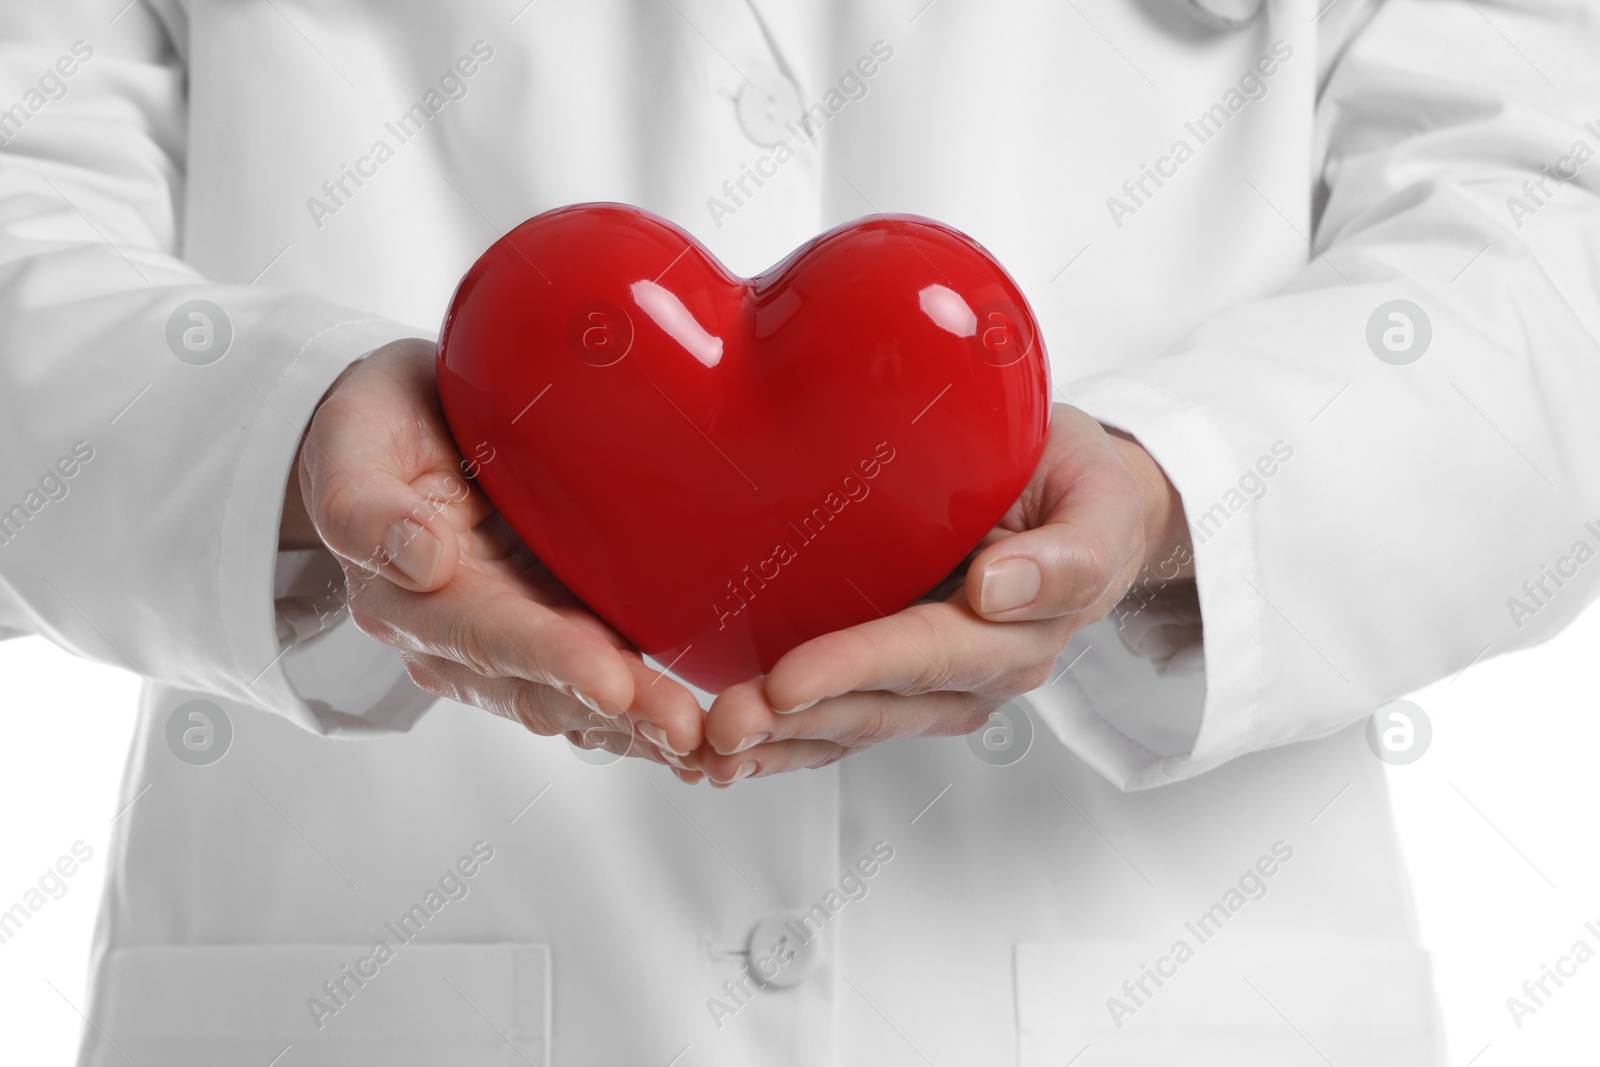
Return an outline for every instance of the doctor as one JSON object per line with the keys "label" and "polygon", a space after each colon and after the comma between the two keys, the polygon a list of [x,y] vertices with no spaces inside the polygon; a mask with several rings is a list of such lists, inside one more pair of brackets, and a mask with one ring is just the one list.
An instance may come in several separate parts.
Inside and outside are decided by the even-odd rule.
{"label": "doctor", "polygon": [[[1444,1053],[1367,718],[1388,699],[1559,630],[1595,595],[1600,462],[1590,415],[1600,394],[1600,299],[1591,277],[1600,239],[1600,29],[1577,3],[1270,0],[1254,17],[1168,0],[1083,0],[1067,5],[699,0],[438,4],[73,0],[0,12],[0,624],[147,676],[92,967],[81,1064],[1131,1064],[1437,1063]],[[754,273],[829,225],[875,211],[918,211],[970,232],[1009,267],[1041,319],[1059,392],[1050,449],[1029,491],[942,599],[796,649],[766,680],[697,695],[632,654],[520,551],[469,483],[434,408],[427,343],[460,272],[505,229],[547,207],[600,198],[637,203],[683,224],[737,272]]]}

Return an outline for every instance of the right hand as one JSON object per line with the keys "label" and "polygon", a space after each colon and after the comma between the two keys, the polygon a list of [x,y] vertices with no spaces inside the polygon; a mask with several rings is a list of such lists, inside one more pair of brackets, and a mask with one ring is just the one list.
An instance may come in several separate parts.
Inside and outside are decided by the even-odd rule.
{"label": "right hand", "polygon": [[513,719],[538,735],[564,735],[574,744],[664,762],[690,784],[701,779],[694,754],[702,742],[702,711],[691,693],[670,677],[647,666],[638,652],[573,596],[523,545],[475,484],[462,476],[467,467],[445,423],[436,390],[433,343],[418,338],[390,343],[345,370],[325,395],[302,443],[289,488],[289,510],[301,502],[317,536],[343,566],[352,620],[362,631],[399,650],[412,681],[426,691]]}

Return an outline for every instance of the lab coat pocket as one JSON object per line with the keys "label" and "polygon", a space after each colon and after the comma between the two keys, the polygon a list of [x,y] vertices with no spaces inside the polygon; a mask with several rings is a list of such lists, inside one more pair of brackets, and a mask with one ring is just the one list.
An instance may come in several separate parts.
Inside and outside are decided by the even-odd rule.
{"label": "lab coat pocket", "polygon": [[550,952],[547,945],[530,943],[399,943],[382,943],[303,945],[243,944],[139,946],[114,949],[101,966],[92,1029],[86,1038],[80,1067],[125,1067],[127,1062],[175,1067],[282,1063],[284,1067],[546,1067],[550,1061]]}
{"label": "lab coat pocket", "polygon": [[1150,1064],[1181,1063],[1188,1067],[1226,1067],[1327,1062],[1375,1067],[1423,1067],[1444,1062],[1428,953],[1405,942],[1351,938],[1285,938],[1268,942],[1213,939],[1204,941],[1187,929],[1176,940],[1018,944],[1014,956],[1019,1028],[1019,1067],[1060,1067],[1079,1056],[1096,1067],[1146,1067]]}

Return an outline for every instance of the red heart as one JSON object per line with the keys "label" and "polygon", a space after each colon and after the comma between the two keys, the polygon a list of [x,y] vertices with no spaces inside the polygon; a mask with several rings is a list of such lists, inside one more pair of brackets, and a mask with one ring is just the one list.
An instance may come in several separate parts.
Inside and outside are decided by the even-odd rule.
{"label": "red heart", "polygon": [[450,428],[490,500],[554,575],[641,651],[712,693],[766,671],[787,651],[810,638],[901,610],[932,589],[973,549],[1019,495],[1042,453],[1050,414],[1048,365],[1034,318],[1016,284],[980,245],[947,226],[915,216],[876,216],[837,227],[751,280],[732,275],[696,240],[663,218],[623,204],[582,204],[539,214],[497,241],[468,271],[453,298],[439,341],[438,388]]}

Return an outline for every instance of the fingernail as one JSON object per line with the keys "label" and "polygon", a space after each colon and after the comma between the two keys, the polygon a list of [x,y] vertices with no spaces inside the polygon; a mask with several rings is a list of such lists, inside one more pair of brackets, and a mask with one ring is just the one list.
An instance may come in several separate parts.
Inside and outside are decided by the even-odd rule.
{"label": "fingernail", "polygon": [[688,751],[679,751],[670,744],[667,734],[660,726],[650,723],[640,723],[637,728],[639,734],[664,752],[681,757],[689,755]]}
{"label": "fingernail", "polygon": [[746,761],[739,766],[733,776],[727,780],[718,779],[714,776],[710,779],[713,785],[724,788],[755,773],[759,764],[755,761]]}
{"label": "fingernail", "polygon": [[568,685],[561,685],[561,690],[569,696],[593,712],[607,718],[615,718],[616,716],[607,714],[596,700],[574,686]]}
{"label": "fingernail", "polygon": [[663,760],[670,766],[677,769],[689,771],[701,771],[699,756],[695,753],[680,756],[657,745],[655,748]]}
{"label": "fingernail", "polygon": [[1042,587],[1042,574],[1037,563],[1027,557],[1011,557],[990,565],[985,571],[980,590],[980,610],[986,614],[1001,613],[1023,607],[1036,599]]}
{"label": "fingernail", "polygon": [[432,585],[442,551],[442,544],[421,524],[409,518],[394,521],[387,527],[383,547],[391,564],[413,582],[425,586]]}
{"label": "fingernail", "polygon": [[771,736],[770,732],[758,732],[742,739],[737,746],[726,752],[718,752],[722,755],[729,755],[738,754],[748,750],[756,745],[768,740]]}
{"label": "fingernail", "polygon": [[683,782],[688,785],[695,785],[704,780],[705,776],[701,771],[682,771],[674,769],[674,774]]}
{"label": "fingernail", "polygon": [[817,698],[791,708],[783,709],[774,709],[775,714],[785,715],[797,713],[807,710],[819,703],[822,698]]}

